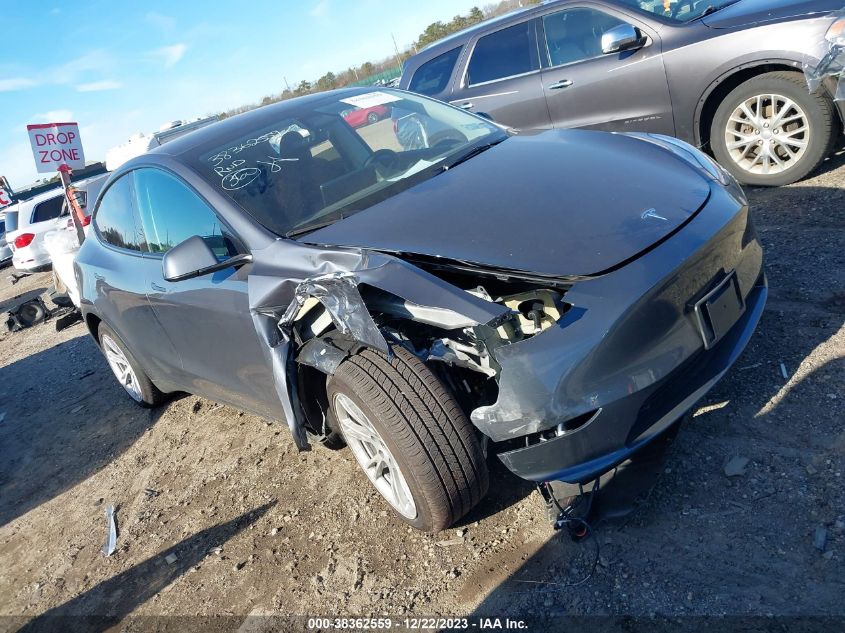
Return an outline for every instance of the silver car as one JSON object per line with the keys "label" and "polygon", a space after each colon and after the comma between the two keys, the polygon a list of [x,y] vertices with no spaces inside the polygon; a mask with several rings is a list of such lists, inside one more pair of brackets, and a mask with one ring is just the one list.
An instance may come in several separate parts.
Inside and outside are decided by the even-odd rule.
{"label": "silver car", "polygon": [[12,257],[12,251],[7,242],[6,233],[5,216],[0,217],[0,265],[5,265],[9,263]]}

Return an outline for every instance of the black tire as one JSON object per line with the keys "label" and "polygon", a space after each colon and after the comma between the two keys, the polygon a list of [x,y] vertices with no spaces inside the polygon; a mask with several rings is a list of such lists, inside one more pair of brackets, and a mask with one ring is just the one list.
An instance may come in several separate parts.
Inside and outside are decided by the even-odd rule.
{"label": "black tire", "polygon": [[379,115],[375,112],[371,112],[370,114],[369,112],[367,119],[370,124],[373,124],[379,121],[380,119]]}
{"label": "black tire", "polygon": [[366,350],[349,358],[341,364],[327,386],[329,403],[335,413],[335,395],[341,393],[351,399],[369,419],[391,452],[407,482],[416,507],[416,515],[413,519],[397,514],[402,519],[417,529],[434,532],[447,528],[469,512],[485,496],[489,484],[487,467],[475,431],[452,394],[424,363],[404,348],[395,347],[393,359],[372,350]]}
{"label": "black tire", "polygon": [[[761,186],[783,186],[802,179],[819,166],[832,150],[837,136],[832,100],[823,87],[810,94],[803,74],[783,71],[763,74],[746,81],[727,95],[716,110],[710,132],[710,146],[717,161],[730,172],[743,184]],[[805,112],[809,126],[809,142],[804,154],[795,160],[794,165],[774,174],[754,173],[743,168],[730,155],[725,136],[731,115],[744,101],[758,95],[768,96],[772,94],[780,95],[792,100]]]}
{"label": "black tire", "polygon": [[20,322],[26,327],[31,327],[43,321],[47,315],[43,305],[37,300],[31,300],[21,305],[17,311],[17,316]]}
{"label": "black tire", "polygon": [[124,388],[129,396],[142,407],[149,408],[159,405],[164,399],[164,394],[155,386],[118,335],[107,324],[101,323],[97,331],[97,337],[105,357],[104,337],[108,337],[121,351],[131,367],[137,380],[137,384],[140,392],[140,398],[136,398]]}

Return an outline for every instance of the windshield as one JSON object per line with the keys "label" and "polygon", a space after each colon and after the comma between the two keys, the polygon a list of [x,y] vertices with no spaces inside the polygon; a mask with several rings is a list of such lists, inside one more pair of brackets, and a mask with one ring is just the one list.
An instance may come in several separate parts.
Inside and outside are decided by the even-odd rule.
{"label": "windshield", "polygon": [[688,22],[696,19],[725,7],[738,1],[737,0],[623,0],[624,3],[648,13],[680,22]]}
{"label": "windshield", "polygon": [[192,166],[221,192],[233,200],[265,227],[280,236],[296,236],[360,211],[450,167],[485,147],[508,137],[498,126],[451,106],[417,95],[387,89],[314,101],[306,108],[278,108],[288,115],[269,125],[265,116],[261,126],[193,157]]}

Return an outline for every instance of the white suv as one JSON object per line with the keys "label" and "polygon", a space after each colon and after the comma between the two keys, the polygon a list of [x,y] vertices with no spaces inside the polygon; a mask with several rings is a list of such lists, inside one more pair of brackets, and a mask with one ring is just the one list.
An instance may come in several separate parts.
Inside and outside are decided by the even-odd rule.
{"label": "white suv", "polygon": [[[6,239],[13,251],[12,260],[14,267],[21,271],[34,272],[51,269],[51,257],[45,245],[44,237],[48,232],[59,229],[73,228],[71,216],[65,204],[64,193],[60,186],[17,203],[6,213]],[[104,174],[72,183],[83,195],[80,202],[84,209],[89,198],[93,203],[108,174]]]}
{"label": "white suv", "polygon": [[62,188],[55,188],[27,200],[22,200],[6,214],[6,238],[13,251],[13,266],[19,270],[33,272],[49,269],[51,261],[43,243],[43,237],[46,232],[65,226],[70,215],[62,215],[64,198]]}

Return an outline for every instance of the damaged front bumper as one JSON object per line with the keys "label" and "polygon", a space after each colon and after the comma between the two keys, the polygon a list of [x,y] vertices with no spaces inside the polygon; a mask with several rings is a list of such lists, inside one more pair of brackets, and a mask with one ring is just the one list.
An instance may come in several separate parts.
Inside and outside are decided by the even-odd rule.
{"label": "damaged front bumper", "polygon": [[[501,369],[498,400],[492,405],[478,408],[471,413],[472,422],[496,443],[492,449],[507,467],[522,478],[538,481],[559,480],[574,483],[590,481],[628,458],[633,452],[668,428],[701,398],[733,364],[747,343],[763,311],[767,290],[762,268],[764,258],[746,207],[723,189],[715,187],[705,208],[677,233],[642,257],[598,278],[575,283],[565,296],[572,307],[555,327],[524,341],[494,350]],[[719,339],[705,344],[695,306],[706,294],[729,277],[734,278],[745,305],[740,317]]]}
{"label": "damaged front bumper", "polygon": [[845,114],[845,103],[845,75],[843,71],[845,67],[845,8],[831,15],[834,19],[828,30],[824,40],[820,42],[815,53],[804,60],[803,69],[810,92],[816,92],[822,85],[826,87],[837,103],[841,114]]}

